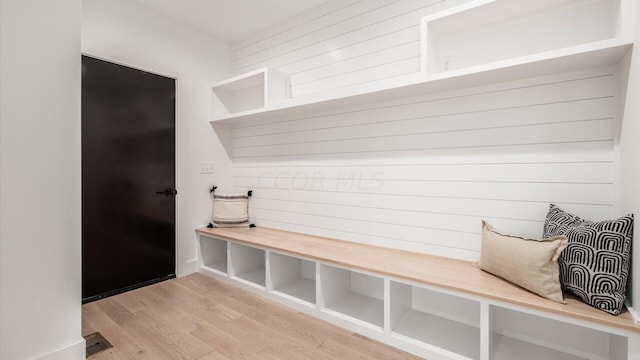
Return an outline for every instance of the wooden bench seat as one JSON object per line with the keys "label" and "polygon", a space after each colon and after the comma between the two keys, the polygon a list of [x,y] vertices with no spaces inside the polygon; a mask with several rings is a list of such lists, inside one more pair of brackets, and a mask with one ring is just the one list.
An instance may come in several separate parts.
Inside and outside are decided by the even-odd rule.
{"label": "wooden bench seat", "polygon": [[321,262],[388,276],[409,281],[526,307],[640,333],[640,327],[626,309],[619,316],[614,316],[589,306],[570,296],[565,295],[568,304],[562,304],[545,299],[477,268],[469,262],[448,258],[380,247],[291,232],[266,228],[205,228],[197,229],[197,233],[225,240]]}

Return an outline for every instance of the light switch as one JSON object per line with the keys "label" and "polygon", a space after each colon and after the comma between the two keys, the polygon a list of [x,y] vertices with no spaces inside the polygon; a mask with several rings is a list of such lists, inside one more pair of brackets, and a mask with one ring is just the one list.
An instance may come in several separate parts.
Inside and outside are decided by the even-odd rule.
{"label": "light switch", "polygon": [[213,174],[214,172],[213,167],[213,163],[211,162],[201,162],[200,165],[200,174]]}

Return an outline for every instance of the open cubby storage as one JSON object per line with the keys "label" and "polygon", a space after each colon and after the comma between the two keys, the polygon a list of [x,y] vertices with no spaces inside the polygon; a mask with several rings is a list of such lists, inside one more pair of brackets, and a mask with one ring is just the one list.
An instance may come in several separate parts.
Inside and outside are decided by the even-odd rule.
{"label": "open cubby storage", "polygon": [[276,253],[270,252],[270,272],[273,291],[282,294],[284,294],[296,300],[300,300],[309,304],[316,304],[316,264],[310,261]]}
{"label": "open cubby storage", "polygon": [[490,306],[491,341],[490,350],[490,359],[495,360],[509,360],[513,359],[526,360],[535,360],[539,359],[554,360],[597,359],[622,360],[627,360],[626,351],[623,355],[617,351],[621,349],[626,349],[628,339],[625,337],[552,319],[537,316],[496,306]]}
{"label": "open cubby storage", "polygon": [[[232,283],[313,316],[428,359],[519,360],[632,360],[640,359],[640,328],[629,311],[613,316],[593,308],[569,296],[565,305],[542,298],[472,266],[469,262],[259,227],[255,228],[236,228],[198,229],[201,242],[200,271],[207,275]],[[223,271],[211,271],[213,264],[222,262],[227,251],[229,255],[229,277]]]}
{"label": "open cubby storage", "polygon": [[452,10],[425,17],[422,21],[423,61],[428,75],[537,54],[580,46],[616,38],[621,33],[620,18],[620,0],[479,0]]}
{"label": "open cubby storage", "polygon": [[231,277],[242,280],[246,283],[259,286],[264,288],[266,283],[266,273],[265,258],[266,254],[264,250],[233,243],[231,243],[230,253],[231,259]]}
{"label": "open cubby storage", "polygon": [[218,117],[253,110],[264,108],[271,102],[287,98],[289,95],[289,82],[287,77],[268,68],[263,68],[233,78],[219,83],[213,86],[213,109],[214,117]]}
{"label": "open cubby storage", "polygon": [[390,286],[390,312],[391,330],[394,335],[406,338],[430,345],[473,359],[480,359],[480,302],[471,300],[393,281]]}
{"label": "open cubby storage", "polygon": [[384,281],[382,278],[327,265],[321,265],[320,273],[324,307],[335,312],[339,313],[369,324],[373,325],[381,330],[384,325]]}
{"label": "open cubby storage", "polygon": [[220,273],[226,275],[228,271],[227,262],[227,242],[225,241],[201,235],[200,238],[201,266],[210,271],[215,271]]}

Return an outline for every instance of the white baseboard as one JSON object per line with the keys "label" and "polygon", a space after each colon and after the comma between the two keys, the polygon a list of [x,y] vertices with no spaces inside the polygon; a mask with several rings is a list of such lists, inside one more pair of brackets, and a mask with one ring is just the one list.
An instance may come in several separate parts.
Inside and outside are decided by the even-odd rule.
{"label": "white baseboard", "polygon": [[82,338],[75,343],[74,343],[63,348],[44,355],[41,355],[33,358],[33,360],[86,360],[86,344],[84,338]]}
{"label": "white baseboard", "polygon": [[196,257],[195,259],[189,260],[185,262],[183,268],[182,266],[182,271],[180,271],[177,275],[177,277],[182,277],[198,272],[198,260]]}

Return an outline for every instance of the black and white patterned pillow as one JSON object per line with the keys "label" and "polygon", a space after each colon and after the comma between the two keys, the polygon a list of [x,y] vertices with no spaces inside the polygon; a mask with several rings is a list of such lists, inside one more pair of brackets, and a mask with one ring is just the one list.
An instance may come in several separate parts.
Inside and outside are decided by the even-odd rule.
{"label": "black and white patterned pillow", "polygon": [[603,311],[616,315],[622,311],[625,302],[627,280],[629,275],[633,224],[633,215],[627,215],[617,219],[597,222],[582,219],[575,215],[564,211],[552,203],[544,223],[544,238],[559,235],[566,235],[569,243],[566,249],[562,252],[558,261],[560,269],[560,280],[563,290],[573,293],[586,303]]}

